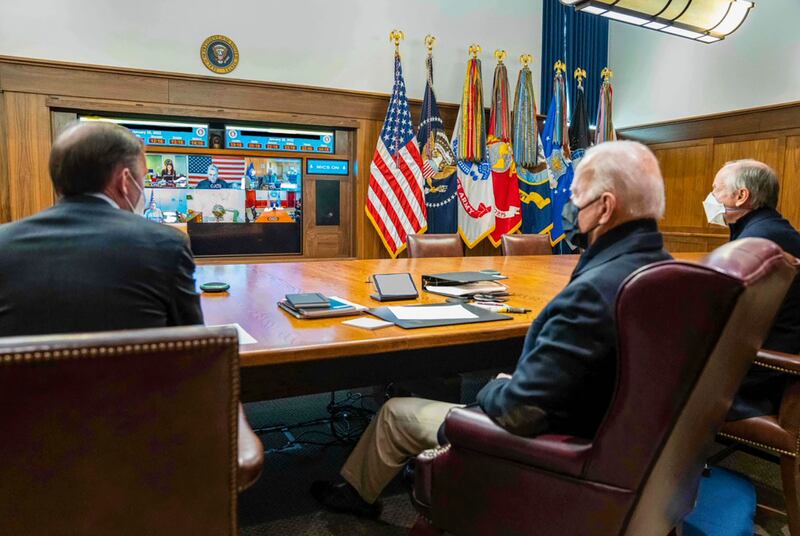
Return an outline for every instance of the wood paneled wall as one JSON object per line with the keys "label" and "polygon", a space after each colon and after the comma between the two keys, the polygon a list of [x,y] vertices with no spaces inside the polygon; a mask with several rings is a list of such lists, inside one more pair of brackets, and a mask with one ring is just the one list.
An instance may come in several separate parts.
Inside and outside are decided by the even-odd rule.
{"label": "wood paneled wall", "polygon": [[800,102],[630,128],[620,130],[620,136],[629,139],[636,139],[649,145],[659,159],[665,180],[667,205],[665,219],[660,223],[670,251],[709,251],[728,240],[727,229],[707,224],[701,203],[711,190],[712,181],[717,171],[728,161],[747,158],[763,161],[775,169],[781,179],[781,193],[778,210],[796,227],[800,227]]}

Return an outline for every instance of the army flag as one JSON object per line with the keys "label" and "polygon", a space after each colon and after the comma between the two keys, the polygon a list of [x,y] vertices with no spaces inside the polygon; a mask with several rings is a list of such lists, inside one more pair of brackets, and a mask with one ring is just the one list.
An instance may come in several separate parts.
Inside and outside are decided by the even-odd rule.
{"label": "army flag", "polygon": [[502,60],[504,53],[500,53],[494,75],[490,116],[489,133],[487,141],[488,156],[491,167],[492,185],[494,197],[494,207],[495,225],[488,238],[495,247],[499,247],[503,235],[517,232],[521,225],[522,218],[521,214],[519,186],[517,176],[517,171],[510,139],[511,135],[511,117],[508,99],[508,81],[507,70]]}
{"label": "army flag", "polygon": [[562,62],[557,62],[554,84],[554,93],[548,111],[543,134],[543,144],[544,152],[551,175],[551,198],[553,222],[553,227],[550,232],[552,246],[557,253],[566,252],[562,242],[565,236],[563,228],[561,215],[564,206],[571,196],[570,189],[573,177],[573,172],[566,123],[566,90],[562,73],[563,67]]}
{"label": "army flag", "polygon": [[586,100],[583,84],[583,80],[585,77],[585,71],[579,68],[575,72],[575,76],[578,80],[574,107],[569,129],[569,140],[572,159],[573,169],[577,169],[577,166],[586,150],[590,145],[589,124]]}
{"label": "army flag", "polygon": [[390,255],[394,258],[407,247],[407,235],[426,232],[427,226],[426,209],[423,194],[422,162],[413,128],[406,95],[399,52],[395,51],[394,83],[393,90],[384,124],[380,134],[370,168],[370,174],[365,211]]}
{"label": "army flag", "polygon": [[601,86],[596,129],[595,143],[598,144],[607,141],[612,141],[616,140],[616,133],[613,126],[613,89],[610,82],[610,79],[614,72],[605,67],[601,74],[603,78],[603,82]]}
{"label": "army flag", "polygon": [[522,223],[520,228],[523,233],[534,234],[544,234],[550,232],[552,225],[550,186],[550,175],[537,125],[537,109],[530,68],[525,62],[519,73],[515,92],[512,131],[514,158],[516,165],[521,206]]}
{"label": "army flag", "polygon": [[427,80],[417,138],[422,154],[424,184],[424,195],[427,212],[428,232],[433,233],[453,234],[457,232],[457,215],[458,211],[457,186],[455,155],[445,131],[433,88],[432,56],[429,52],[426,62]]}

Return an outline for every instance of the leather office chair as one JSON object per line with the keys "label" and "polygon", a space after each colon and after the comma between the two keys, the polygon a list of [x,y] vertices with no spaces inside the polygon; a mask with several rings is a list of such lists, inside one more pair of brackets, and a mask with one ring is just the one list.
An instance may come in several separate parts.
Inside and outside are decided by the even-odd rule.
{"label": "leather office chair", "polygon": [[[778,370],[791,375],[784,389],[779,414],[755,417],[724,423],[717,439],[732,446],[737,450],[742,450],[780,464],[783,490],[790,533],[794,536],[800,536],[800,356],[765,350],[760,350],[754,364],[773,370]],[[726,451],[714,457],[717,461],[731,452]]]}
{"label": "leather office chair", "polygon": [[502,242],[501,246],[503,255],[508,256],[543,255],[552,255],[552,249],[548,235],[518,234],[505,234],[501,237]]}
{"label": "leather office chair", "polygon": [[458,234],[413,234],[408,236],[408,254],[410,258],[447,257],[462,257],[464,253],[462,242]]}
{"label": "leather office chair", "polygon": [[411,532],[415,535],[449,533],[459,536],[476,535],[664,535],[678,530],[684,516],[692,510],[708,447],[722,423],[736,391],[769,328],[797,269],[776,245],[763,239],[746,239],[723,245],[698,264],[671,261],[648,266],[631,275],[621,287],[615,308],[619,348],[618,380],[612,402],[594,440],[549,433],[530,439],[509,434],[476,409],[451,410],[445,422],[445,434],[451,444],[422,453],[416,460],[414,502],[421,514]]}
{"label": "leather office chair", "polygon": [[237,535],[237,490],[257,479],[263,460],[263,448],[245,420],[239,401],[239,359],[236,329],[205,327],[188,327],[0,339],[0,459],[0,534],[38,535],[79,534],[86,536],[150,534]]}

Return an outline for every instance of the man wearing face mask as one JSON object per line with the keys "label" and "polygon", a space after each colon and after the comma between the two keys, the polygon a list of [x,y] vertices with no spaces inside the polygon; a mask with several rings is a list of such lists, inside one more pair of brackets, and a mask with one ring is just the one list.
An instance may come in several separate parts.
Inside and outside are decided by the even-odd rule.
{"label": "man wearing face mask", "polygon": [[202,324],[203,319],[194,279],[194,263],[186,235],[169,227],[148,221],[142,215],[145,204],[143,185],[147,167],[142,143],[128,129],[111,123],[88,122],[71,125],[54,141],[48,168],[59,200],[54,206],[28,218],[0,226],[0,336],[77,332]]}
{"label": "man wearing face mask", "polygon": [[[664,186],[657,160],[649,149],[635,142],[619,141],[604,143],[589,149],[578,167],[572,186],[572,197],[563,212],[564,226],[572,243],[585,248],[567,286],[542,310],[529,329],[515,371],[511,375],[501,374],[478,393],[477,403],[498,425],[517,435],[534,436],[544,432],[563,433],[588,438],[593,437],[610,403],[616,379],[617,348],[614,307],[617,293],[624,279],[640,267],[672,258],[663,250],[663,239],[656,222],[664,212]],[[365,432],[341,471],[342,482],[315,481],[311,491],[315,498],[329,509],[374,517],[381,510],[376,500],[382,490],[412,456],[439,444],[439,429],[453,404],[415,398],[392,398],[385,404]]]}
{"label": "man wearing face mask", "polygon": [[[731,240],[749,237],[766,238],[776,243],[785,251],[796,257],[800,257],[800,235],[776,209],[779,197],[779,181],[774,171],[764,163],[754,160],[740,160],[727,163],[717,174],[713,182],[712,189],[703,204],[709,223],[729,227]],[[743,383],[728,415],[730,421],[756,416],[777,414],[784,389],[784,377],[782,373],[754,366],[749,372]],[[767,349],[794,354],[800,353],[800,278],[790,289],[763,346]]]}

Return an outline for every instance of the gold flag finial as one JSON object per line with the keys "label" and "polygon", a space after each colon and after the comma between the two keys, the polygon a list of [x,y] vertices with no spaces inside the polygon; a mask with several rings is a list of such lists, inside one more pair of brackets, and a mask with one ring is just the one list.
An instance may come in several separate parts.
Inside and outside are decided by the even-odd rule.
{"label": "gold flag finial", "polygon": [[557,75],[559,75],[565,72],[567,67],[565,63],[560,60],[559,60],[555,62],[554,67],[555,72],[556,71]]}
{"label": "gold flag finial", "polygon": [[424,41],[429,55],[433,53],[432,52],[434,45],[436,41],[436,37],[430,34],[426,36]]}
{"label": "gold flag finial", "polygon": [[471,57],[471,58],[476,59],[478,55],[482,52],[482,47],[477,44],[473,44],[469,46],[468,50]]}
{"label": "gold flag finial", "polygon": [[583,82],[586,78],[587,76],[587,72],[586,70],[579,67],[574,71],[574,78],[576,78],[579,87],[583,87]]}
{"label": "gold flag finial", "polygon": [[395,29],[390,32],[389,37],[390,42],[393,42],[395,46],[395,52],[399,54],[399,47],[400,41],[404,40],[405,36],[404,37],[404,32],[400,30]]}
{"label": "gold flag finial", "polygon": [[612,70],[607,67],[606,67],[601,71],[601,75],[602,77],[604,82],[609,82],[611,77],[613,77],[614,73],[613,70]]}
{"label": "gold flag finial", "polygon": [[499,49],[494,50],[494,55],[498,62],[499,63],[503,63],[503,60],[507,57],[507,53],[505,50]]}
{"label": "gold flag finial", "polygon": [[523,67],[527,68],[533,60],[533,56],[530,54],[522,54],[524,55],[520,55],[519,59],[523,66]]}

